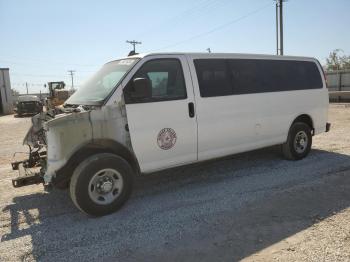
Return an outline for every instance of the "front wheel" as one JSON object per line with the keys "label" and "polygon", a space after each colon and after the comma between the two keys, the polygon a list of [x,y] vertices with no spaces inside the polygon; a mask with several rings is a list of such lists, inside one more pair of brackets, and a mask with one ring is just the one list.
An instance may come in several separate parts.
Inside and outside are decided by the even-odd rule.
{"label": "front wheel", "polygon": [[70,184],[70,194],[73,202],[80,210],[92,216],[103,216],[117,211],[126,201],[129,197],[132,189],[132,180],[133,172],[131,167],[126,160],[116,155],[108,153],[101,153],[89,157],[78,166],[73,173]]}
{"label": "front wheel", "polygon": [[294,160],[299,160],[307,156],[311,149],[312,142],[312,138],[311,129],[307,124],[301,122],[297,122],[292,125],[289,131],[288,137],[286,142],[282,146],[282,150],[283,154],[287,159]]}

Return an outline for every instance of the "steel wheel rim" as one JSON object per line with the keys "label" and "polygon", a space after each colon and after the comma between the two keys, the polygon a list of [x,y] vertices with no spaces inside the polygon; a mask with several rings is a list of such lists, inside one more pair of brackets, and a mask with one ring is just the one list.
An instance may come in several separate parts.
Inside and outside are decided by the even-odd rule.
{"label": "steel wheel rim", "polygon": [[296,135],[294,141],[294,148],[296,152],[300,154],[305,152],[306,149],[308,145],[308,137],[305,131],[299,131]]}
{"label": "steel wheel rim", "polygon": [[122,176],[117,170],[108,168],[109,169],[104,169],[100,170],[94,174],[89,183],[88,188],[89,195],[92,201],[97,204],[102,205],[107,205],[111,203],[118,198],[122,190],[124,185]]}

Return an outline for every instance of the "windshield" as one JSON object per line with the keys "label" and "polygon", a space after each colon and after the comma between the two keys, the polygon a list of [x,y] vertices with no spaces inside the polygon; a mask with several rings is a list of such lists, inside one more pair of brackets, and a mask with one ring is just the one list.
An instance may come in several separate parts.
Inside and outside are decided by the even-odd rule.
{"label": "windshield", "polygon": [[124,59],[110,62],[106,64],[91,78],[70,97],[64,104],[98,105],[102,104],[102,103],[116,86],[127,72],[129,71],[138,60],[139,59]]}

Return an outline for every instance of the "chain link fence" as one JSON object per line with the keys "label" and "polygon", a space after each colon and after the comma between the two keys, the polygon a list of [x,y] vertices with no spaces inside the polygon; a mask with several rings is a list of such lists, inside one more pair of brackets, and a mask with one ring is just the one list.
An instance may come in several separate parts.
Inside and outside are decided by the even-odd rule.
{"label": "chain link fence", "polygon": [[332,71],[326,72],[327,83],[329,92],[329,97],[331,102],[350,102],[350,70],[340,70],[338,71]]}

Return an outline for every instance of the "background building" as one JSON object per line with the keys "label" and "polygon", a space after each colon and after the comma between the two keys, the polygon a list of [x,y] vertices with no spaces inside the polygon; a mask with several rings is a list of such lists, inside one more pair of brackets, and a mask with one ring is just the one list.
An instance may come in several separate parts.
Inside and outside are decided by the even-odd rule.
{"label": "background building", "polygon": [[3,114],[9,114],[13,113],[13,105],[12,92],[10,83],[9,72],[9,68],[0,68],[0,115]]}

